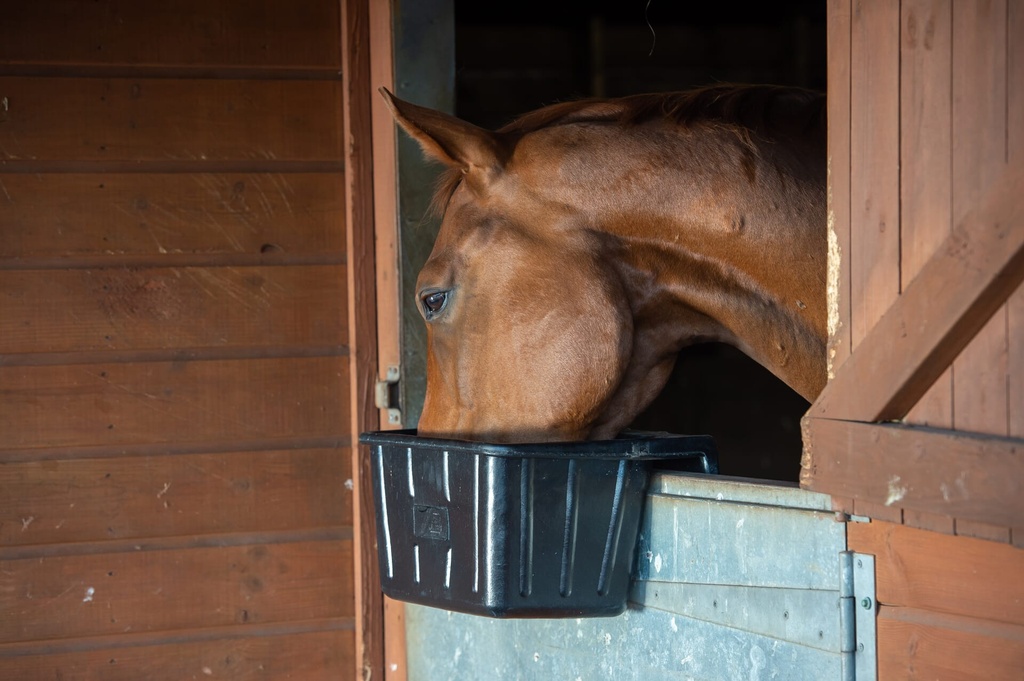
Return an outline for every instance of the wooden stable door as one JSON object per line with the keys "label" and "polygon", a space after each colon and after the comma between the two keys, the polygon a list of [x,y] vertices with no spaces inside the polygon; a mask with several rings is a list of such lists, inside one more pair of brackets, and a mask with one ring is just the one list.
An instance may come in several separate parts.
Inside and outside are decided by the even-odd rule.
{"label": "wooden stable door", "polygon": [[830,0],[829,5],[829,252],[830,383],[804,419],[803,487],[832,494],[836,509],[873,519],[869,524],[850,523],[850,549],[877,555],[879,678],[1019,678],[1024,662],[1024,429],[1024,120],[1024,3],[1014,0],[902,0]]}
{"label": "wooden stable door", "polygon": [[239,0],[169,0],[165,2],[0,2],[0,679],[354,679],[357,669],[355,576],[352,447],[363,401],[353,382],[353,334],[372,334],[350,307],[352,186],[346,128],[344,4],[334,0],[252,3]]}

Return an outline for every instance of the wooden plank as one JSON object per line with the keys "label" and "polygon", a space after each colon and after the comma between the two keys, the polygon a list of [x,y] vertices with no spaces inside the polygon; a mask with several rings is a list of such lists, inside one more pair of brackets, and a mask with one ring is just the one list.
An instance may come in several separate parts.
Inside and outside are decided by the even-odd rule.
{"label": "wooden plank", "polygon": [[0,642],[12,642],[178,630],[250,623],[257,624],[353,615],[351,541],[325,541],[54,557],[0,561]]}
{"label": "wooden plank", "polygon": [[48,366],[0,367],[0,450],[101,446],[111,448],[140,443],[224,443],[297,437],[348,439],[350,424],[338,416],[348,413],[348,362],[346,357],[326,357]]}
{"label": "wooden plank", "polygon": [[[900,128],[901,290],[916,276],[951,230],[951,169],[952,147],[950,119],[952,105],[951,46],[951,0],[908,0],[901,3]],[[952,369],[948,369],[907,415],[906,422],[945,428],[952,427]]]}
{"label": "wooden plank", "polygon": [[[1013,2],[1008,5],[1007,54],[1007,85],[1008,89],[1007,124],[1007,152],[1009,164],[1019,166],[1024,164],[1024,3]],[[1008,358],[1007,362],[1009,434],[1015,437],[1024,437],[1024,287],[1019,287],[1008,302]],[[1024,542],[1024,527],[1017,533]]]}
{"label": "wooden plank", "polygon": [[[952,55],[953,79],[952,133],[953,137],[953,181],[952,206],[954,222],[959,220],[983,201],[987,188],[1006,172],[1007,112],[1007,9],[1006,0],[992,0],[984,3],[955,3],[953,9]],[[1006,308],[995,313],[954,361],[954,425],[955,429],[1008,435],[1006,389],[1007,365]]]}
{"label": "wooden plank", "polygon": [[73,0],[50,0],[44,3],[18,3],[4,10],[4,21],[0,26],[0,61],[7,64],[140,65],[223,67],[228,66],[258,66],[274,68],[316,68],[328,75],[340,68],[340,43],[338,33],[338,3],[322,0],[294,5],[287,3],[252,3],[245,0],[168,0],[151,6],[129,0],[106,0],[84,3]]}
{"label": "wooden plank", "polygon": [[[370,102],[371,109],[374,228],[378,379],[385,380],[388,366],[402,367],[401,330],[401,274],[399,254],[400,230],[398,210],[397,127],[382,97],[372,96]],[[372,3],[368,5],[368,23],[371,57],[369,67],[369,77],[375,88],[385,87],[394,92],[393,14],[391,3]],[[379,415],[380,428],[401,427],[401,424],[388,424],[386,414],[382,411]]]}
{"label": "wooden plank", "polygon": [[1005,526],[989,523],[957,518],[954,521],[954,532],[959,536],[971,537],[1007,543],[1011,542],[1011,528]]}
{"label": "wooden plank", "polygon": [[340,448],[290,451],[235,452],[99,459],[14,462],[0,466],[0,547],[20,546],[229,533],[277,532],[300,529],[337,527],[351,525],[351,495],[344,484],[350,477],[350,450]]}
{"label": "wooden plank", "polygon": [[854,514],[888,522],[899,523],[903,523],[903,508],[899,506],[886,505],[883,501],[875,501],[864,499],[854,499]]}
{"label": "wooden plank", "polygon": [[849,523],[847,529],[849,550],[876,555],[876,601],[887,606],[908,607],[1016,625],[1024,625],[1024,585],[1018,577],[1024,572],[1024,551],[1008,545],[971,538],[950,536],[878,521],[868,523]]}
{"label": "wooden plank", "polygon": [[898,508],[912,509],[1007,527],[1024,525],[1024,441],[1020,440],[891,424],[868,424],[812,418],[808,444],[813,464],[801,481],[806,488]]}
{"label": "wooden plank", "polygon": [[903,523],[911,527],[947,534],[954,534],[955,530],[954,519],[948,516],[940,514],[921,511],[914,509],[903,509]]}
{"label": "wooden plank", "polygon": [[1008,305],[1008,330],[1009,343],[1007,359],[1009,434],[1013,437],[1024,438],[1024,287],[1018,287],[1017,291],[1011,296]]}
{"label": "wooden plank", "polygon": [[12,266],[59,260],[55,265],[68,266],[87,255],[121,263],[127,259],[149,256],[157,260],[178,255],[205,257],[243,254],[267,257],[320,255],[343,259],[345,219],[340,191],[344,177],[339,173],[212,174],[194,173],[68,174],[64,173],[0,174],[0,221],[6,237],[0,241],[0,268]]}
{"label": "wooden plank", "polygon": [[1018,198],[1024,193],[1024,170],[1008,166],[974,211],[964,217],[881,320],[811,406],[807,417],[824,417],[863,421],[897,420],[903,417],[1024,279],[1024,208]]}
{"label": "wooden plank", "polygon": [[204,163],[213,161],[262,162],[267,165],[280,161],[339,162],[342,156],[341,125],[341,95],[338,83],[323,81],[108,78],[46,78],[0,77],[0,88],[8,102],[0,132],[0,160],[8,170],[48,163],[149,163],[186,162],[201,173]]}
{"label": "wooden plank", "polygon": [[899,269],[899,121],[899,58],[900,20],[899,5],[883,0],[854,0],[851,28],[851,68],[850,151],[851,173],[850,193],[852,238],[850,251],[852,352],[856,352],[859,345],[900,292]]}
{"label": "wooden plank", "polygon": [[882,681],[948,680],[1003,679],[1018,679],[1024,666],[1024,627],[946,615],[908,608],[883,607],[878,612],[877,631],[878,678]]}
{"label": "wooden plank", "polygon": [[306,346],[339,353],[347,336],[345,309],[345,274],[343,266],[307,266],[303,267],[111,268],[96,270],[34,270],[0,271],[0,354],[35,353],[65,353],[104,350],[164,349],[179,352],[188,348],[234,348]]}
{"label": "wooden plank", "polygon": [[[372,135],[370,64],[369,0],[350,0],[343,5],[342,24],[343,95],[346,178],[345,190],[347,233],[346,251],[349,255],[349,367],[351,379],[348,385],[350,432],[357,433],[373,429],[380,423],[373,396],[378,367],[377,348],[376,291]],[[356,678],[384,679],[384,613],[377,558],[375,521],[370,461],[361,447],[353,447],[354,512],[353,517],[354,530],[356,634]]]}
{"label": "wooden plank", "polygon": [[0,653],[0,677],[11,679],[60,679],[64,681],[176,681],[183,679],[228,678],[237,681],[284,681],[289,678],[307,681],[333,681],[350,677],[354,654],[354,636],[351,630],[341,630],[256,637],[245,637],[124,647],[7,657]]}

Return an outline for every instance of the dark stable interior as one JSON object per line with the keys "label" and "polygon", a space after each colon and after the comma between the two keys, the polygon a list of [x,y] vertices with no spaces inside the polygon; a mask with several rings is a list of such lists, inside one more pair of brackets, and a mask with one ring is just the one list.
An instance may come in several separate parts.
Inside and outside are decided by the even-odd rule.
{"label": "dark stable interior", "polygon": [[[456,114],[483,127],[497,128],[522,113],[556,101],[591,96],[613,97],[636,93],[685,89],[719,82],[768,83],[825,89],[826,61],[825,4],[819,0],[781,3],[749,2],[690,3],[677,0],[647,0],[487,3],[476,0],[456,0]],[[632,424],[635,429],[714,435],[719,449],[721,474],[787,481],[797,481],[801,451],[800,419],[809,404],[766,370],[729,346],[710,344],[689,348],[680,356],[671,381],[653,405]]]}

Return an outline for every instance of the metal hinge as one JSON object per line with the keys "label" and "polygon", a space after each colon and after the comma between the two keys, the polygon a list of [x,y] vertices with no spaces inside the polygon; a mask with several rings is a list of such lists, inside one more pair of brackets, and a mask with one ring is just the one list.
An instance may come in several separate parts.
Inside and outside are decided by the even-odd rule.
{"label": "metal hinge", "polygon": [[402,420],[399,399],[399,384],[401,373],[399,366],[391,365],[386,368],[386,376],[384,380],[377,381],[375,385],[375,404],[378,409],[386,412],[386,420],[389,425],[401,426]]}
{"label": "metal hinge", "polygon": [[845,681],[877,681],[876,623],[877,605],[875,595],[875,571],[874,556],[845,551],[840,553],[841,573],[840,618],[842,665],[842,676]]}

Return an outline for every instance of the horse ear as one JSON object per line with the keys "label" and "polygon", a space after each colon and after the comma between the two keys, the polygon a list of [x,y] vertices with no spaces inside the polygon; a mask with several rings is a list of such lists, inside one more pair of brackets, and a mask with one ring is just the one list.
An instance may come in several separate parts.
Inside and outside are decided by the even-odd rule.
{"label": "horse ear", "polygon": [[501,170],[506,159],[504,148],[498,136],[494,133],[445,113],[409,103],[396,97],[382,86],[379,90],[392,114],[401,127],[420,144],[425,154],[449,166],[459,168],[467,175],[487,177]]}

